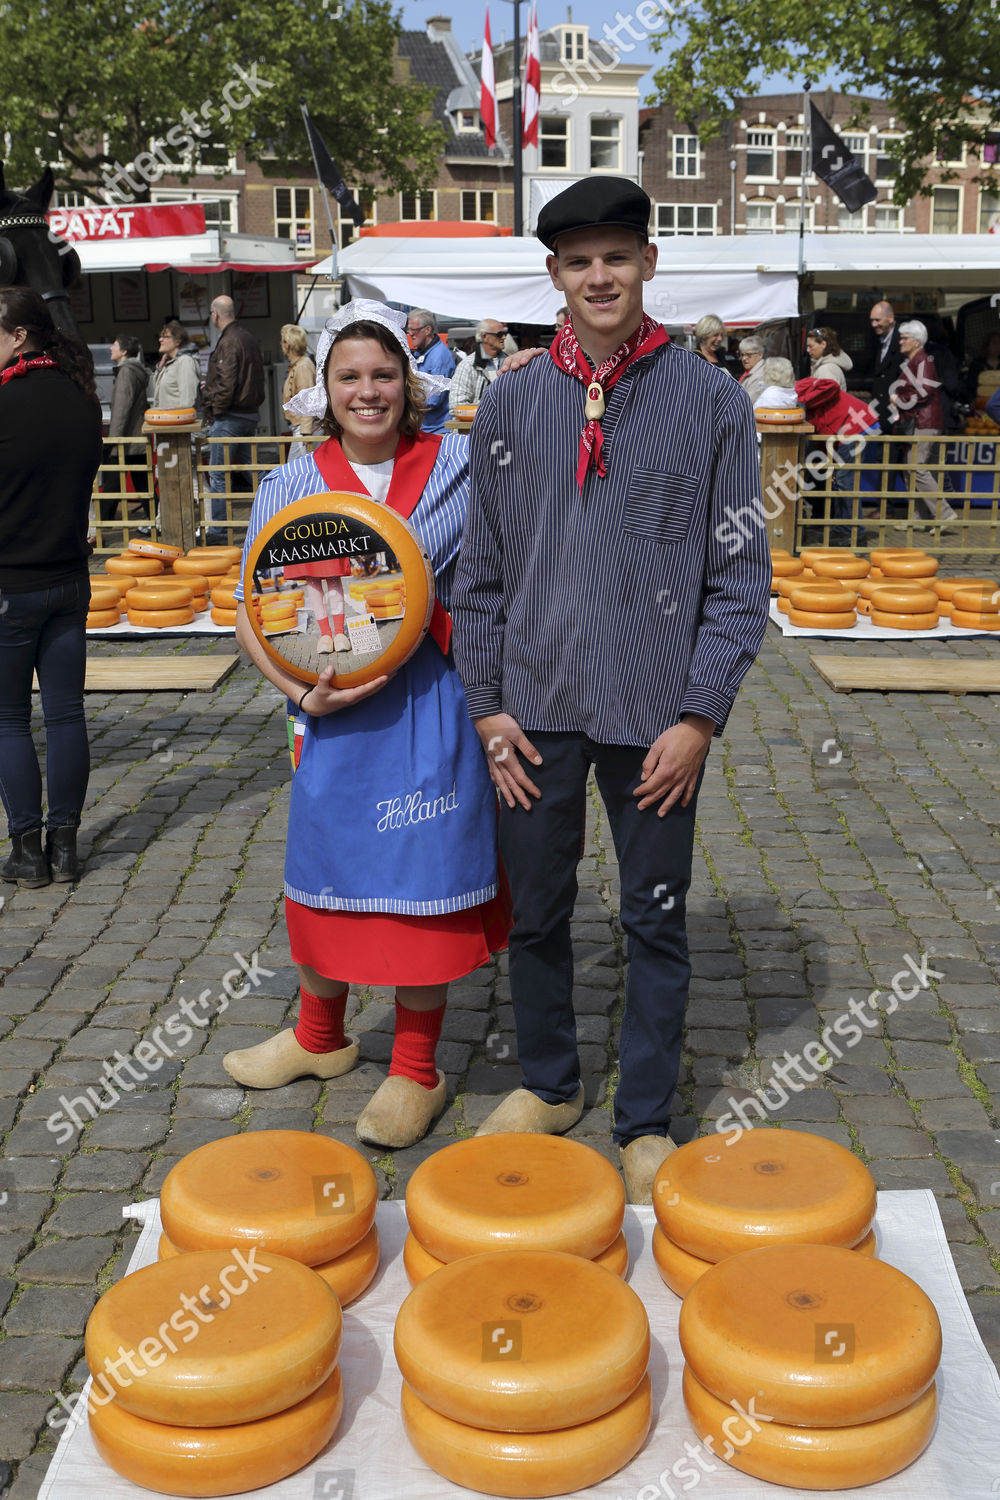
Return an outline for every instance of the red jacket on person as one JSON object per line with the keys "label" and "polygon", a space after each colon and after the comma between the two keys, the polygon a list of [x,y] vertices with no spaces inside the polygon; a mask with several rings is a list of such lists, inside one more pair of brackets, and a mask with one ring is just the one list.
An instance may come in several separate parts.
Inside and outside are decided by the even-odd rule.
{"label": "red jacket on person", "polygon": [[844,392],[834,380],[809,377],[796,382],[795,391],[805,410],[807,420],[815,427],[818,433],[846,438],[879,431],[879,424],[875,411],[859,398]]}
{"label": "red jacket on person", "polygon": [[908,423],[912,423],[911,431],[931,430],[941,432],[943,424],[943,413],[940,395],[941,382],[933,360],[921,346],[912,353],[902,367],[892,395],[893,404],[898,410],[900,422],[905,432]]}

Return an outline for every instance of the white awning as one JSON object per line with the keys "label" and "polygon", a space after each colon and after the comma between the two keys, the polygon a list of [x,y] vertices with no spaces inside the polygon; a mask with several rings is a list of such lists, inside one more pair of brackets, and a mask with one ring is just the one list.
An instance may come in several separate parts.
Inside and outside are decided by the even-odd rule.
{"label": "white awning", "polygon": [[202,234],[125,239],[81,240],[73,244],[80,258],[82,270],[87,273],[143,269],[147,265],[165,264],[188,266],[199,259],[208,263],[220,261],[220,233],[214,229]]}

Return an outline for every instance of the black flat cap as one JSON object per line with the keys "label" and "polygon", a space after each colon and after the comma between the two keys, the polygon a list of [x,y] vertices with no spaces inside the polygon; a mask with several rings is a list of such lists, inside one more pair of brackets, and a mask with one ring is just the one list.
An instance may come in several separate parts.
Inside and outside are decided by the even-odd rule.
{"label": "black flat cap", "polygon": [[554,250],[557,237],[569,232],[598,227],[623,227],[647,237],[651,205],[648,195],[636,183],[623,178],[599,176],[580,180],[556,196],[544,206],[538,217],[536,235],[550,250]]}

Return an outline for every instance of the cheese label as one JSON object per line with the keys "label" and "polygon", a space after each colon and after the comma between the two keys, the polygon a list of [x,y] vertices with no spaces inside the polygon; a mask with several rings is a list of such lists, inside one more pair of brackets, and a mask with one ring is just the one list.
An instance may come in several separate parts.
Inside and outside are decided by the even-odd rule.
{"label": "cheese label", "polygon": [[382,649],[379,631],[374,616],[370,614],[349,619],[347,623],[348,633],[353,652],[358,655],[377,653]]}

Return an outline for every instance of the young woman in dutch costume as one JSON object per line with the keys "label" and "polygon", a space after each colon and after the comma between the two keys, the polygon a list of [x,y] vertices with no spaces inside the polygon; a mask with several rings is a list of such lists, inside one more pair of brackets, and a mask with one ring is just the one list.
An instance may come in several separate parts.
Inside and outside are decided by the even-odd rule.
{"label": "young woman in dutch costume", "polygon": [[394,676],[342,691],[333,686],[334,668],[328,665],[309,691],[267,658],[239,605],[237,638],[267,678],[299,706],[305,727],[299,764],[292,781],[285,874],[286,916],[292,954],[300,972],[301,1006],[296,1027],[224,1058],[226,1072],[247,1087],[278,1087],[302,1075],[337,1078],[355,1066],[360,1048],[343,1030],[349,984],[395,986],[396,1026],[390,1070],[357,1123],[360,1140],[396,1148],[419,1141],[445,1106],[445,1077],[434,1065],[449,981],[464,976],[506,945],[508,914],[498,890],[495,793],[449,649],[450,625],[447,606],[468,496],[468,441],[463,435],[421,433],[422,382],[411,364],[401,315],[378,303],[355,300],[328,321],[318,346],[317,385],[290,403],[299,414],[316,416],[330,438],[312,453],[268,473],[257,490],[247,536],[247,549],[265,522],[295,500],[324,491],[365,494],[397,510],[419,534],[433,566],[437,601],[429,635]]}

